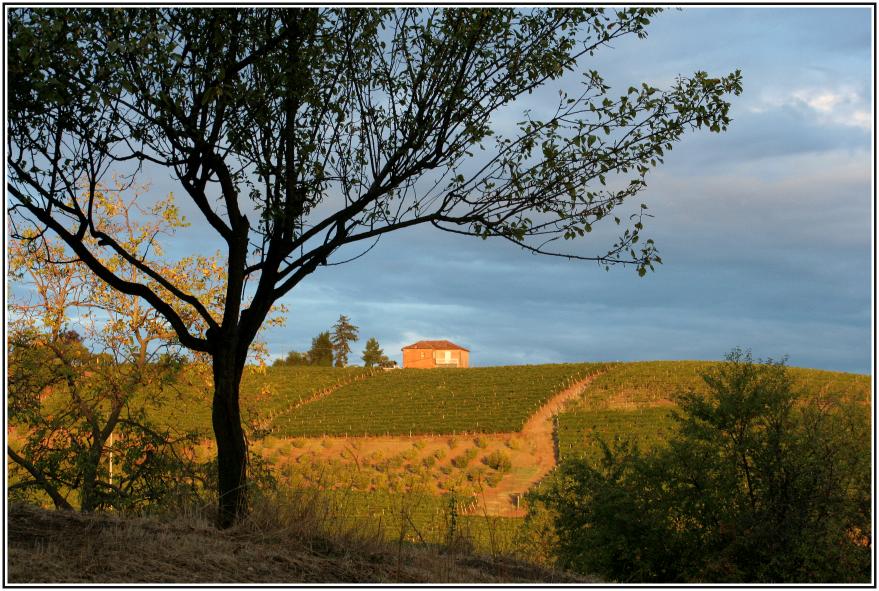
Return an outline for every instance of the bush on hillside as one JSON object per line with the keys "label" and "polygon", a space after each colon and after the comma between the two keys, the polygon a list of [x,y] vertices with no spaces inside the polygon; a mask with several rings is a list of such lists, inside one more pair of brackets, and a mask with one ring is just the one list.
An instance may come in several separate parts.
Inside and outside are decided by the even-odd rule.
{"label": "bush on hillside", "polygon": [[795,391],[784,363],[753,363],[749,355],[735,349],[720,366],[703,376],[709,393],[686,392],[678,397],[677,429],[666,445],[643,454],[626,442],[603,446],[603,460],[596,464],[577,459],[563,463],[549,485],[530,499],[552,511],[558,540],[556,559],[564,567],[625,582],[831,582],[840,583],[869,582],[871,558],[870,437],[868,409],[861,404],[829,396],[809,399]]}
{"label": "bush on hillside", "polygon": [[500,450],[496,450],[482,459],[483,463],[493,469],[503,473],[510,471],[512,467],[512,463],[509,455]]}
{"label": "bush on hillside", "polygon": [[452,458],[451,463],[454,467],[461,469],[465,468],[476,456],[479,453],[473,448],[468,448],[460,455]]}

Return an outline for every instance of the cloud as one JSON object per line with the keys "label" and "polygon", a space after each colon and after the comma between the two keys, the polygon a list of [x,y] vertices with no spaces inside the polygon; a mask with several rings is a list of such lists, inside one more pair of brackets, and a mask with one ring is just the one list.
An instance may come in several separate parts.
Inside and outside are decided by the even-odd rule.
{"label": "cloud", "polygon": [[765,89],[761,95],[749,108],[750,112],[763,113],[770,110],[788,107],[815,118],[819,124],[827,126],[843,126],[860,128],[868,131],[872,129],[873,120],[868,108],[868,99],[852,87],[841,86],[836,88],[818,87],[800,88],[788,91],[780,91],[773,89]]}

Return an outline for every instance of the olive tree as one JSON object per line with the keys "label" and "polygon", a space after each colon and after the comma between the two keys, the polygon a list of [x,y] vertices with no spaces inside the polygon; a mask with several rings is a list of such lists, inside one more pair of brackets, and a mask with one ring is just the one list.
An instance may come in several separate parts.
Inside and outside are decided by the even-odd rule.
{"label": "olive tree", "polygon": [[[718,78],[697,71],[662,90],[642,83],[615,97],[599,73],[586,67],[588,57],[623,36],[643,36],[656,8],[450,9],[412,7],[395,9],[221,9],[15,9],[9,12],[8,64],[9,78],[8,189],[13,217],[57,235],[89,268],[115,290],[144,299],[166,320],[183,346],[211,356],[214,377],[213,426],[217,440],[221,525],[230,524],[245,511],[247,450],[239,411],[239,383],[251,343],[273,304],[319,267],[356,257],[386,233],[422,224],[466,235],[504,239],[534,253],[632,265],[642,274],[661,261],[651,240],[640,241],[644,211],[622,223],[619,240],[590,257],[553,247],[557,240],[584,236],[600,220],[622,221],[613,209],[643,190],[647,173],[686,131],[703,127],[719,133],[730,122],[728,96],[741,91],[739,72]],[[119,168],[134,176],[146,169],[167,171],[218,238],[227,261],[222,315],[213,315],[197,298],[150,266],[96,223],[92,195],[102,179]],[[496,114],[530,92],[581,71],[583,81],[576,94],[563,93],[546,114],[530,113],[512,130],[499,124]],[[161,287],[162,292],[106,266],[92,254],[87,237],[115,252]],[[184,309],[199,315],[200,324],[184,322]]]}

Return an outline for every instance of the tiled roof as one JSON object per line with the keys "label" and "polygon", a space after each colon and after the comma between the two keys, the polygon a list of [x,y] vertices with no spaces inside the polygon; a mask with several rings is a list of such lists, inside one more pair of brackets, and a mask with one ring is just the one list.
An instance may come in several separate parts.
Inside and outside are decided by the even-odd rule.
{"label": "tiled roof", "polygon": [[451,350],[449,349],[469,351],[470,350],[453,343],[447,340],[422,340],[410,345],[403,347],[403,349],[420,349],[443,350]]}

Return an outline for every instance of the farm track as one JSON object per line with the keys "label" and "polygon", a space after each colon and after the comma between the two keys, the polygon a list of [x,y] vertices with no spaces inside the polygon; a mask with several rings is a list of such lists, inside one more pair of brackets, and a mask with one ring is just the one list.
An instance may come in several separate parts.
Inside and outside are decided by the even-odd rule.
{"label": "farm track", "polygon": [[510,474],[499,483],[497,487],[487,490],[481,495],[482,507],[487,515],[519,516],[524,515],[524,510],[515,508],[512,504],[513,495],[523,493],[546,476],[557,464],[554,436],[553,416],[559,412],[567,402],[579,396],[593,379],[601,373],[596,373],[576,382],[553,397],[525,422],[519,436],[528,441],[529,447],[533,450],[534,470],[522,475]]}

